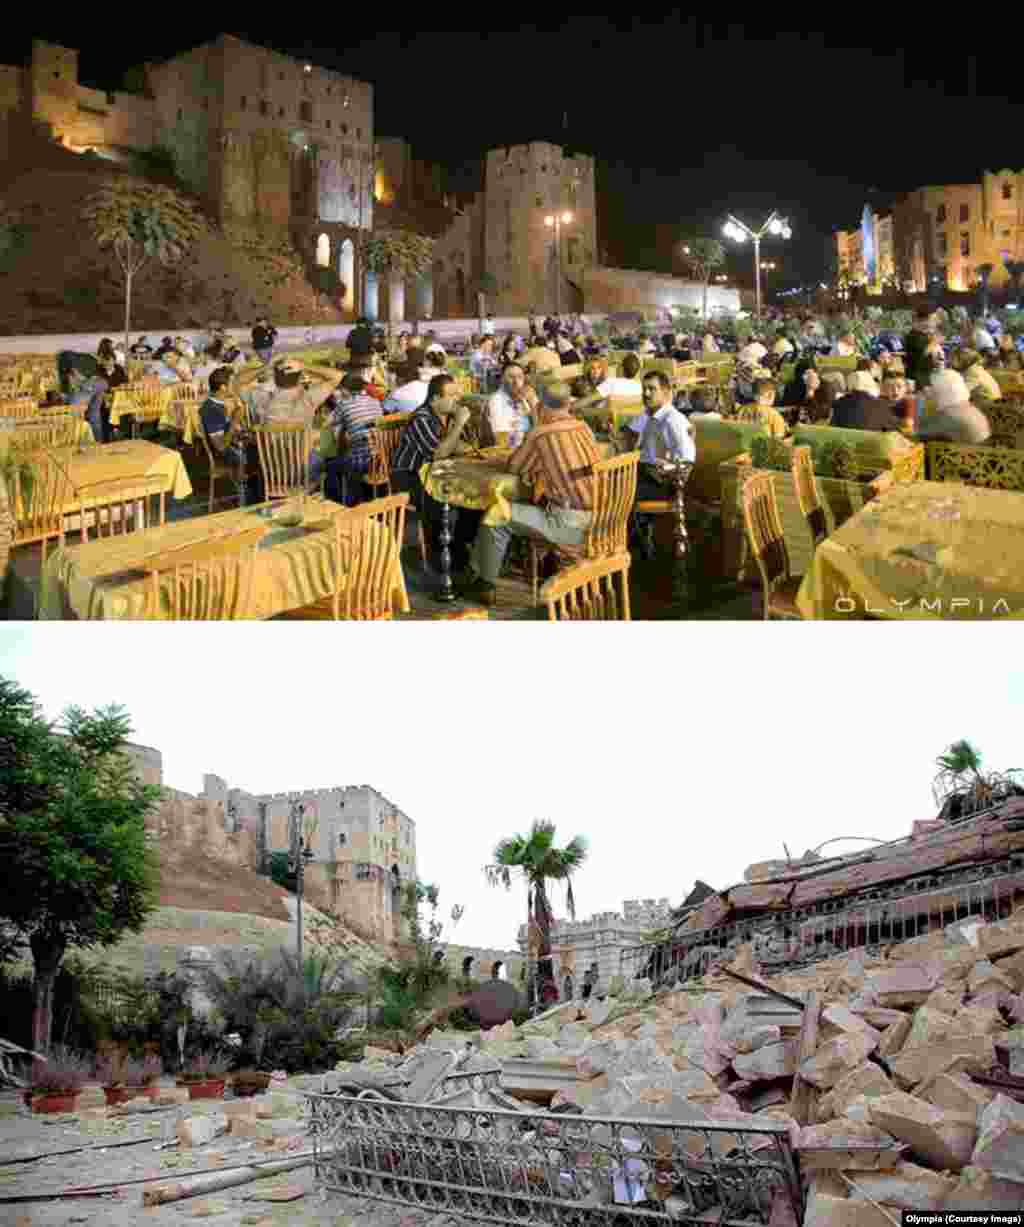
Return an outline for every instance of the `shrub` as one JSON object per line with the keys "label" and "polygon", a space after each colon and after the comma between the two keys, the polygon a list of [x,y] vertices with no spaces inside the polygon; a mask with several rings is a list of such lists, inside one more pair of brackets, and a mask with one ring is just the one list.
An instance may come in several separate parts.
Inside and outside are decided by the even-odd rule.
{"label": "shrub", "polygon": [[297,889],[296,874],[289,866],[289,853],[281,851],[271,853],[269,860],[270,875],[275,884],[293,892]]}
{"label": "shrub", "polygon": [[79,1091],[89,1079],[91,1072],[90,1064],[86,1058],[63,1045],[55,1045],[45,1065],[37,1062],[31,1077],[33,1089],[43,1093],[69,1093]]}
{"label": "shrub", "polygon": [[758,469],[788,472],[791,466],[792,451],[785,444],[783,440],[767,436],[757,435],[750,440],[750,454],[753,466]]}

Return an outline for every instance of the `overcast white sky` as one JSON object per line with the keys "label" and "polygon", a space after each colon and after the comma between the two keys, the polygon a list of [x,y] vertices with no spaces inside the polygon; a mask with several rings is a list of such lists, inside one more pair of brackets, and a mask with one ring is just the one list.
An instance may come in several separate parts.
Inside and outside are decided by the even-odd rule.
{"label": "overcast white sky", "polygon": [[463,944],[512,949],[526,894],[489,889],[481,872],[498,839],[545,817],[556,822],[561,843],[579,832],[591,841],[591,855],[575,886],[579,915],[620,909],[624,898],[669,898],[677,906],[699,876],[719,889],[740,880],[747,864],[782,855],[784,841],[795,856],[834,836],[902,837],[914,819],[934,816],[930,789],[936,755],[959,736],[977,743],[991,768],[1023,767],[1024,670],[1006,669],[1019,656],[1020,630],[995,626],[855,626],[668,623],[625,627],[450,625],[102,624],[0,626],[0,672],[32,690],[52,717],[68,705],[124,704],[134,720],[133,740],[163,750],[165,784],[196,794],[205,771],[256,792],[370,783],[416,821],[420,876],[441,887],[442,912],[463,903],[466,913],[450,938]]}

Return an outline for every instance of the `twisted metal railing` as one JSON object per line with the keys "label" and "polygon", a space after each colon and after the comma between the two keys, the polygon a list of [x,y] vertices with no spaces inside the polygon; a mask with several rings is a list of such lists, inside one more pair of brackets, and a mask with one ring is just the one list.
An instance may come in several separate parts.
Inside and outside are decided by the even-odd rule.
{"label": "twisted metal railing", "polygon": [[949,924],[975,917],[996,919],[1010,911],[1024,889],[1024,855],[1014,854],[1001,860],[922,877],[871,892],[871,896],[830,901],[816,907],[766,913],[713,928],[678,934],[669,941],[628,948],[620,954],[620,971],[626,979],[648,977],[654,984],[681,983],[704,976],[717,962],[728,962],[736,945],[751,941],[763,970],[804,966],[849,950],[863,949],[868,953],[945,928]]}
{"label": "twisted metal railing", "polygon": [[785,1126],[663,1119],[618,1119],[404,1104],[303,1092],[309,1102],[316,1184],[330,1191],[500,1224],[575,1227],[702,1219],[723,1227],[750,1227],[767,1224],[777,1202],[802,1222],[803,1206],[798,1166]]}

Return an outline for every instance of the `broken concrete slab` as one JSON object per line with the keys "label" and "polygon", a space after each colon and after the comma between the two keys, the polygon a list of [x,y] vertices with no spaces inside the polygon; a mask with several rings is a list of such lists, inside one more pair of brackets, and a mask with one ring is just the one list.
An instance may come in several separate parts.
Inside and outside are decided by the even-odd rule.
{"label": "broken concrete slab", "polygon": [[187,1117],[178,1121],[176,1125],[176,1135],[181,1146],[192,1148],[207,1144],[215,1138],[227,1132],[229,1127],[228,1117],[221,1111],[200,1115]]}
{"label": "broken concrete slab", "polygon": [[878,1098],[891,1093],[897,1089],[879,1066],[871,1062],[865,1061],[849,1071],[835,1083],[832,1089],[818,1103],[818,1119],[823,1121],[835,1116],[842,1116],[848,1103],[859,1097]]}
{"label": "broken concrete slab", "polygon": [[574,1085],[583,1080],[578,1070],[576,1061],[564,1060],[536,1060],[522,1059],[505,1061],[502,1066],[501,1089],[514,1097],[547,1104],[556,1093],[565,1087]]}
{"label": "broken concrete slab", "polygon": [[842,1196],[813,1190],[808,1198],[803,1227],[892,1227],[892,1223],[883,1212],[868,1202],[858,1202]]}
{"label": "broken concrete slab", "polygon": [[889,1169],[900,1159],[902,1148],[892,1136],[877,1127],[848,1120],[837,1120],[824,1124],[804,1127],[800,1131],[796,1146],[803,1170],[807,1172],[825,1170],[868,1170]]}
{"label": "broken concrete slab", "polygon": [[778,1043],[766,1045],[749,1054],[739,1054],[733,1061],[733,1068],[740,1077],[754,1081],[760,1081],[795,1074],[797,1066],[798,1052],[798,1043],[794,1040],[788,1040]]}
{"label": "broken concrete slab", "polygon": [[[972,1160],[973,1165],[985,1169],[997,1177],[1024,1185],[1024,1105],[1016,1103],[1004,1095],[998,1094],[979,1116],[979,1132]],[[1024,1204],[1024,1188],[1022,1188],[1022,1204]]]}
{"label": "broken concrete slab", "polygon": [[955,1112],[978,1115],[995,1098],[996,1092],[973,1081],[968,1075],[961,1073],[942,1073],[922,1084],[917,1088],[916,1095],[940,1108]]}
{"label": "broken concrete slab", "polygon": [[858,1201],[866,1197],[886,1206],[928,1212],[941,1210],[947,1197],[956,1186],[956,1179],[906,1161],[900,1161],[892,1169],[874,1172],[859,1172],[853,1177],[859,1189],[850,1191],[850,1197]]}
{"label": "broken concrete slab", "polygon": [[1012,992],[1015,988],[1015,981],[1009,974],[1001,970],[989,960],[985,959],[975,963],[970,972],[967,980],[968,990],[973,997],[992,990],[1003,990]]}
{"label": "broken concrete slab", "polygon": [[938,978],[932,965],[904,962],[890,970],[869,972],[866,978],[866,987],[873,995],[878,1005],[888,1007],[916,1006],[922,1004],[938,985]]}
{"label": "broken concrete slab", "polygon": [[843,1077],[862,1063],[878,1044],[878,1033],[869,1027],[866,1031],[847,1032],[821,1045],[813,1055],[799,1066],[800,1078],[820,1089],[830,1089]]}
{"label": "broken concrete slab", "polygon": [[880,1057],[887,1059],[897,1054],[903,1048],[912,1027],[913,1020],[911,1015],[904,1015],[901,1021],[895,1022],[884,1031],[877,1050]]}
{"label": "broken concrete slab", "polygon": [[952,1113],[901,1091],[875,1100],[869,1110],[873,1123],[909,1145],[915,1155],[940,1170],[959,1171],[971,1161],[978,1130],[976,1115]]}
{"label": "broken concrete slab", "polygon": [[1001,922],[981,926],[977,934],[979,951],[990,960],[1004,957],[1024,951],[1024,922]]}
{"label": "broken concrete slab", "polygon": [[988,1036],[954,1038],[938,1043],[913,1049],[905,1048],[889,1060],[889,1067],[897,1082],[906,1089],[948,1071],[975,1073],[985,1073],[996,1064],[995,1049],[992,1038]]}
{"label": "broken concrete slab", "polygon": [[962,1033],[963,1029],[956,1025],[951,1014],[942,1013],[924,1004],[916,1010],[912,1017],[912,1025],[903,1047],[913,1048],[944,1040],[955,1034]]}
{"label": "broken concrete slab", "polygon": [[733,1043],[736,1054],[749,1054],[767,1045],[781,1042],[782,1038],[781,1029],[777,1026],[769,1024],[759,1026],[753,1025],[739,1035]]}
{"label": "broken concrete slab", "polygon": [[822,1038],[828,1040],[844,1033],[861,1033],[870,1034],[876,1047],[881,1038],[881,1032],[875,1028],[860,1016],[841,1004],[834,1003],[826,1006],[822,1011],[820,1021]]}

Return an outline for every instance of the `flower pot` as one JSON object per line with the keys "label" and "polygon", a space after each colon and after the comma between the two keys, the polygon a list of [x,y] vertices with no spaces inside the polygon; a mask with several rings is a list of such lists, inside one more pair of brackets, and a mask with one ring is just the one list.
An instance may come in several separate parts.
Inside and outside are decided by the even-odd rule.
{"label": "flower pot", "polygon": [[270,1083],[270,1073],[263,1075],[243,1080],[234,1080],[232,1085],[236,1097],[249,1097],[267,1090]]}
{"label": "flower pot", "polygon": [[222,1098],[226,1082],[225,1078],[218,1078],[193,1081],[178,1080],[176,1084],[188,1088],[190,1100],[203,1099],[217,1099]]}
{"label": "flower pot", "polygon": [[103,1091],[107,1106],[114,1106],[126,1102],[134,1097],[138,1093],[135,1088],[123,1086],[103,1086]]}
{"label": "flower pot", "polygon": [[78,1096],[78,1091],[71,1091],[67,1092],[47,1092],[32,1094],[31,1106],[34,1113],[61,1113],[74,1111],[75,1106]]}

